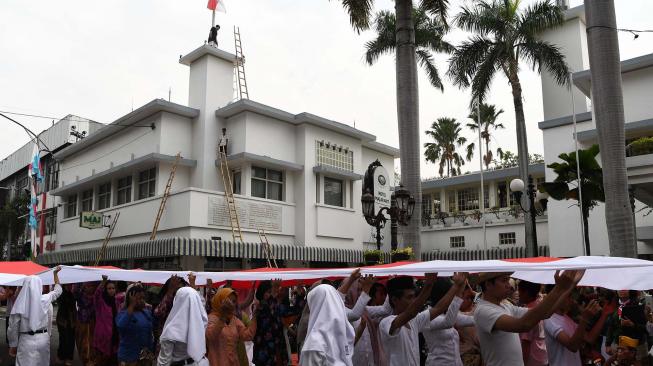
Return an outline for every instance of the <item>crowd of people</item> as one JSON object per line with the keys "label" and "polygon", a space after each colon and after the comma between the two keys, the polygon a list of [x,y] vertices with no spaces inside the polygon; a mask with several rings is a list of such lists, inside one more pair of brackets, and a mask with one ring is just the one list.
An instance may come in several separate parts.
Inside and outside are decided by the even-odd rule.
{"label": "crowd of people", "polygon": [[629,366],[649,365],[649,338],[653,333],[653,321],[649,294],[636,291],[612,291],[600,288],[578,287],[584,271],[565,271],[555,275],[555,285],[544,285],[511,279],[511,273],[454,274],[451,278],[428,274],[421,278],[399,276],[381,279],[361,275],[358,269],[342,281],[319,280],[310,286],[294,283],[285,287],[280,280],[254,282],[246,287],[225,283],[196,286],[193,273],[186,278],[173,276],[162,286],[114,282],[103,276],[96,282],[60,285],[57,267],[54,271],[54,287],[43,286],[40,277],[27,276],[21,287],[4,287],[0,292],[0,299],[7,304],[7,341],[10,355],[18,366],[49,365],[51,328],[56,323],[59,336],[56,363],[72,366],[76,350],[79,359],[83,365],[136,365],[285,366],[293,364],[295,354],[302,366],[411,366],[428,365],[477,366],[486,365],[565,366],[588,365]]}

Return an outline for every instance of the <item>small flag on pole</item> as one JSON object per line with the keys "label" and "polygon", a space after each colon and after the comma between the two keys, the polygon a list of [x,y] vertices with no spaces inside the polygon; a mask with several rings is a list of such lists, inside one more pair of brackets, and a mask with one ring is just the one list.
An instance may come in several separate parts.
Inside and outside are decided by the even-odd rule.
{"label": "small flag on pole", "polygon": [[226,9],[224,4],[224,0],[209,0],[207,6],[208,9],[215,11],[226,13]]}

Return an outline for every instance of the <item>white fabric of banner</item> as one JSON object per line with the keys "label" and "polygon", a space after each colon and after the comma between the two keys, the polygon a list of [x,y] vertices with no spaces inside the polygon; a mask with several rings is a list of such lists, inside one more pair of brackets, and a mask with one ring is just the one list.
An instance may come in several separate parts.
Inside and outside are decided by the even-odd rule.
{"label": "white fabric of banner", "polygon": [[[382,277],[396,275],[422,276],[426,273],[436,272],[441,276],[449,276],[456,272],[515,272],[513,277],[539,283],[553,283],[555,270],[586,269],[586,273],[580,285],[605,287],[611,289],[653,289],[653,262],[638,259],[611,257],[586,256],[564,259],[526,259],[463,261],[444,261],[440,260],[385,267],[375,266],[361,268],[361,274],[371,274]],[[59,276],[62,284],[95,281],[100,281],[103,274],[107,275],[111,280],[133,282],[138,281],[148,284],[162,284],[173,275],[188,278],[190,271],[125,270],[119,269],[104,269],[75,266],[63,266]],[[216,272],[195,272],[197,285],[204,285],[209,278],[215,283],[227,280],[240,281],[248,281],[277,279],[286,280],[305,280],[329,277],[348,277],[354,268],[322,269],[307,269],[294,270],[268,270],[259,272],[251,271]],[[24,275],[0,274],[0,285],[21,286]],[[39,274],[45,286],[53,283],[52,268]]]}

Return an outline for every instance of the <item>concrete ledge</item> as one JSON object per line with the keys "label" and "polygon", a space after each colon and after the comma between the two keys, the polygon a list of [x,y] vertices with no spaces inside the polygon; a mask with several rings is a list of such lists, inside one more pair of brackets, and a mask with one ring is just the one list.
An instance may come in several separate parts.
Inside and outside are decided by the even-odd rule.
{"label": "concrete ledge", "polygon": [[[273,158],[268,156],[264,156],[246,152],[243,152],[227,156],[227,161],[231,164],[237,164],[245,162],[257,163],[256,164],[262,167],[273,168],[278,168],[291,171],[301,171],[305,168],[303,165],[292,162],[282,160]],[[215,165],[219,167],[219,160],[215,160]]]}
{"label": "concrete ledge", "polygon": [[[628,122],[624,124],[625,133],[627,138],[632,137],[640,133],[653,132],[653,119],[648,119],[632,122]],[[594,129],[578,132],[578,139],[583,142],[597,140],[598,138],[598,131]]]}
{"label": "concrete ledge", "polygon": [[[538,123],[538,128],[542,130],[573,124],[573,115],[568,115],[570,116],[565,116],[558,118],[543,121]],[[576,116],[577,123],[587,122],[592,120],[592,112],[584,112],[582,113],[577,113]]]}
{"label": "concrete ledge", "polygon": [[363,175],[348,171],[331,167],[329,166],[319,165],[313,167],[313,172],[327,176],[332,177],[351,180],[361,180],[363,177]]}
{"label": "concrete ledge", "polygon": [[[445,178],[422,181],[422,189],[442,188],[450,186],[471,183],[480,182],[480,172],[475,172],[473,173]],[[485,171],[483,172],[484,180],[490,181],[499,179],[519,176],[519,167],[510,167],[512,168]],[[545,170],[545,166],[544,162],[539,164],[533,164],[529,166],[529,174],[544,174]]]}
{"label": "concrete ledge", "polygon": [[206,55],[211,55],[230,62],[236,62],[236,56],[228,52],[222,50],[218,48],[204,44],[183,57],[180,57],[179,62],[180,63],[188,66],[198,59]]}

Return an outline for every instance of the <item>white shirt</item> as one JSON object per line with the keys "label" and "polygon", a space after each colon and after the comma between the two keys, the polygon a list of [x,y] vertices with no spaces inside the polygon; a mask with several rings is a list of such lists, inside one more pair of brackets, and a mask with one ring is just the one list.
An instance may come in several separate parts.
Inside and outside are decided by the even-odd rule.
{"label": "white shirt", "polygon": [[461,366],[463,365],[460,354],[460,344],[458,331],[452,326],[456,325],[460,327],[474,326],[473,317],[467,315],[459,314],[459,309],[463,301],[460,297],[455,297],[449,307],[446,314],[440,315],[431,321],[427,329],[423,333],[426,342],[429,350],[426,365],[450,365]]}
{"label": "white shirt", "polygon": [[[29,323],[22,318],[20,314],[11,314],[9,320],[9,325],[7,333],[10,347],[17,347],[21,333],[30,332]],[[50,303],[48,307],[47,317],[43,318],[38,325],[38,330],[43,329],[47,329],[47,334],[51,334],[53,314],[53,308],[51,304],[53,302],[61,295],[62,289],[60,285],[56,284],[51,292],[41,295],[45,302],[46,301]]]}
{"label": "white shirt", "polygon": [[550,318],[544,320],[544,326],[546,337],[546,345],[548,354],[549,366],[581,366],[581,360],[579,352],[572,352],[557,340],[557,336],[563,331],[570,337],[576,332],[577,325],[574,321],[565,315],[553,314]]}
{"label": "white shirt", "polygon": [[429,326],[430,318],[430,310],[425,310],[412,319],[393,334],[390,334],[390,329],[393,321],[398,315],[392,315],[385,318],[381,321],[379,327],[380,339],[384,349],[388,357],[388,366],[420,366],[419,343],[419,332],[423,331]]}
{"label": "white shirt", "polygon": [[502,302],[501,305],[496,305],[480,298],[478,302],[473,316],[477,331],[480,343],[482,356],[486,366],[523,366],[523,359],[521,349],[521,343],[519,337],[519,333],[506,332],[493,329],[496,322],[501,316],[506,315],[516,318],[520,318],[527,313],[529,309],[515,306],[506,301]]}

